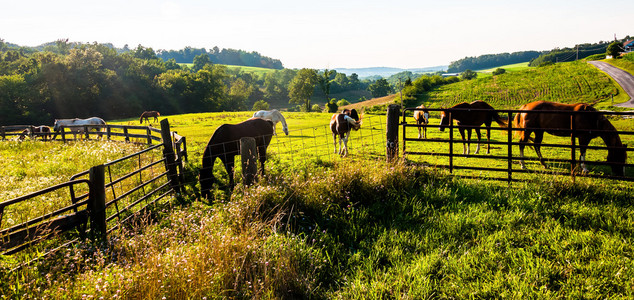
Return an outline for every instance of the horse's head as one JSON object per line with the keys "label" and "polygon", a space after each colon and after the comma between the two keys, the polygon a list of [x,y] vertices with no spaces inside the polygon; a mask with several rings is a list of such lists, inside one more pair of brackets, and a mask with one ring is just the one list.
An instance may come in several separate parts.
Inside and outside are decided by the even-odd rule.
{"label": "horse's head", "polygon": [[55,120],[53,130],[56,132],[58,132],[60,128],[59,128],[60,126],[58,121],[60,120],[56,119]]}
{"label": "horse's head", "polygon": [[445,128],[450,125],[449,122],[449,114],[446,110],[442,110],[440,113],[440,121],[439,128],[441,132],[444,131]]}
{"label": "horse's head", "polygon": [[624,176],[625,168],[622,164],[625,164],[627,157],[627,145],[623,144],[622,146],[618,147],[608,147],[608,151],[607,162],[612,163],[610,166],[612,170],[613,175],[618,176]]}

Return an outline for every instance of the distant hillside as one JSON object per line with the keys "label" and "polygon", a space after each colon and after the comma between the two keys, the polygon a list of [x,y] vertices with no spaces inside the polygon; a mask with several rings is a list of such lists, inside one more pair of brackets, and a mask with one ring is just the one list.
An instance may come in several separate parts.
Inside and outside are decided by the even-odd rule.
{"label": "distant hillside", "polygon": [[404,69],[400,68],[380,67],[356,68],[334,68],[339,73],[344,73],[348,76],[355,72],[360,78],[364,78],[377,76],[384,77],[388,77],[401,72],[408,71],[415,73],[431,73],[435,72],[444,71],[447,69],[447,66],[435,66],[437,67],[417,68]]}
{"label": "distant hillside", "polygon": [[522,51],[520,52],[482,55],[477,57],[466,57],[457,61],[452,62],[449,66],[447,70],[450,73],[455,73],[462,72],[468,69],[473,70],[487,69],[506,65],[520,63],[530,61],[538,57],[545,52],[535,51]]}

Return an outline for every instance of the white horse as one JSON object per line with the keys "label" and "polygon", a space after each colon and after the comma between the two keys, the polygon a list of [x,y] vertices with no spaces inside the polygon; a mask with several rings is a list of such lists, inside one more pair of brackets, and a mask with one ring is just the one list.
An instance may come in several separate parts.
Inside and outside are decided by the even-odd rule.
{"label": "white horse", "polygon": [[288,128],[285,119],[279,111],[275,109],[269,111],[263,110],[258,111],[253,114],[253,118],[261,118],[263,119],[272,121],[274,125],[273,126],[273,131],[275,135],[277,135],[275,129],[276,124],[281,121],[283,126],[283,130],[286,135],[288,135]]}
{"label": "white horse", "polygon": [[[71,119],[56,119],[54,125],[53,130],[57,133],[62,126],[74,126],[69,128],[74,135],[84,132],[84,127],[73,127],[76,126],[86,126],[89,131],[93,129],[97,131],[101,131],[101,129],[107,124],[104,120],[98,117],[92,117],[85,119],[77,119],[79,118]],[[95,126],[89,126],[91,125],[97,125]]]}

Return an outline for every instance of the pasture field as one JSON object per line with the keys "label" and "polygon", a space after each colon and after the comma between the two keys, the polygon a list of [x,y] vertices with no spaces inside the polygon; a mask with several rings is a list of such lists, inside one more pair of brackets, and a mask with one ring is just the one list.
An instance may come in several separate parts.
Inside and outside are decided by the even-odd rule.
{"label": "pasture field", "polygon": [[[578,177],[574,183],[567,177],[530,175],[529,181],[511,184],[482,180],[464,180],[449,176],[446,170],[422,167],[434,157],[408,158],[409,163],[384,164],[385,115],[364,115],[362,129],[351,134],[349,158],[340,158],[333,153],[333,142],[327,127],[331,113],[287,113],[285,117],[291,134],[283,136],[280,124],[269,148],[271,157],[266,166],[267,175],[248,190],[238,184],[234,193],[218,201],[197,201],[192,194],[189,205],[158,212],[159,222],[142,221],[126,230],[112,235],[110,247],[87,246],[77,247],[16,273],[0,275],[0,289],[7,298],[116,298],[133,299],[225,297],[230,298],[314,298],[318,299],[415,298],[579,298],[634,297],[633,239],[634,227],[631,184]],[[253,112],[192,114],[168,117],[172,130],[187,137],[190,166],[192,170],[199,166],[203,148],[219,124],[239,122],[250,118]],[[428,127],[429,138],[447,138],[449,133]],[[625,120],[612,120],[619,130],[632,130],[633,125]],[[488,161],[464,159],[465,164],[492,164]],[[501,132],[493,131],[493,139],[502,141],[507,137]],[[447,151],[434,143],[421,143],[420,147],[440,147],[436,151]],[[136,118],[108,123],[117,124],[137,123]],[[505,150],[494,146],[491,153],[498,155]],[[437,115],[432,114],[431,124],[438,124]],[[415,128],[409,128],[407,134],[416,137]],[[462,153],[462,145],[455,144],[456,153]],[[55,144],[34,142],[35,147]],[[217,167],[216,177],[225,176]],[[529,168],[540,169],[539,165],[532,163]],[[559,154],[544,151],[545,156]]]}
{"label": "pasture field", "polygon": [[579,61],[567,63],[561,63],[538,68],[529,68],[523,71],[511,72],[498,76],[494,76],[459,82],[442,86],[428,93],[423,102],[426,106],[437,108],[441,106],[447,107],[462,102],[470,102],[476,100],[483,100],[498,109],[508,108],[517,109],[523,104],[538,100],[566,103],[577,103],[582,102],[592,104],[599,103],[598,108],[611,105],[611,95],[615,95],[615,103],[626,101],[623,97],[619,97],[623,92],[608,76],[585,62]]}
{"label": "pasture field", "polygon": [[531,68],[528,66],[529,62],[523,62],[521,63],[511,64],[497,67],[488,69],[476,70],[478,73],[491,73],[496,70],[496,69],[501,68],[506,70],[506,72],[512,72],[521,71]]}

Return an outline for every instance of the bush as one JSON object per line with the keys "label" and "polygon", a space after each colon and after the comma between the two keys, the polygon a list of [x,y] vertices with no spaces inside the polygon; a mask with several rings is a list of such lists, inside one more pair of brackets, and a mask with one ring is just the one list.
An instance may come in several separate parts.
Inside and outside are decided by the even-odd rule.
{"label": "bush", "polygon": [[329,103],[326,104],[327,108],[327,112],[332,113],[334,113],[338,111],[338,107],[339,107],[336,101],[336,99],[331,99]]}
{"label": "bush", "polygon": [[503,74],[507,71],[506,70],[502,68],[498,68],[491,73],[494,75],[498,75]]}
{"label": "bush", "polygon": [[584,59],[590,61],[593,60],[601,60],[606,58],[606,57],[605,53],[601,54],[595,54],[587,57]]}
{"label": "bush", "polygon": [[318,104],[314,104],[311,108],[311,111],[314,112],[320,112],[321,110],[320,106]]}
{"label": "bush", "polygon": [[468,69],[461,73],[461,78],[465,80],[469,80],[477,78],[477,73],[469,69]]}
{"label": "bush", "polygon": [[623,56],[622,58],[626,60],[634,62],[634,52],[630,52],[632,53],[629,53]]}
{"label": "bush", "polygon": [[252,110],[256,111],[263,110],[269,110],[269,105],[266,101],[262,100],[258,100],[260,101],[256,101],[253,105]]}
{"label": "bush", "polygon": [[337,105],[340,106],[345,106],[350,104],[347,100],[343,99],[342,99],[338,101],[337,100]]}

